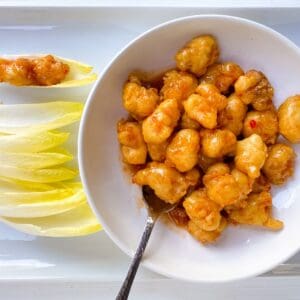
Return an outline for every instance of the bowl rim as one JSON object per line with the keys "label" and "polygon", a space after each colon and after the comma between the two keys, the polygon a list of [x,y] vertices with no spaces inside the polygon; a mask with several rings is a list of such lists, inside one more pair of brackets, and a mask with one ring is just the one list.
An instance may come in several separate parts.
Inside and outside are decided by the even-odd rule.
{"label": "bowl rim", "polygon": [[[90,110],[91,104],[95,97],[97,90],[106,74],[110,69],[118,58],[120,58],[127,50],[135,45],[135,43],[141,39],[145,38],[150,34],[175,23],[196,19],[205,19],[228,20],[249,25],[258,29],[264,31],[278,39],[292,49],[300,54],[300,50],[297,45],[288,38],[275,30],[267,26],[249,19],[229,15],[217,14],[203,14],[199,15],[192,15],[176,18],[159,24],[145,31],[126,44],[110,61],[103,69],[91,90],[86,101],[79,127],[78,142],[78,160],[80,175],[85,193],[86,193],[88,202],[97,218],[101,224],[105,232],[114,243],[126,254],[133,259],[134,253],[110,230],[110,226],[105,222],[97,208],[92,198],[87,180],[86,171],[84,164],[84,153],[85,153],[83,144],[85,128]],[[188,282],[207,283],[221,283],[237,281],[260,275],[269,271],[290,258],[300,250],[300,241],[299,246],[288,253],[286,256],[265,268],[257,268],[257,270],[240,276],[235,275],[230,277],[215,279],[201,279],[182,276],[176,274],[170,273],[159,265],[151,262],[151,260],[147,261],[141,261],[141,265],[146,268],[157,273],[170,278],[181,280]]]}

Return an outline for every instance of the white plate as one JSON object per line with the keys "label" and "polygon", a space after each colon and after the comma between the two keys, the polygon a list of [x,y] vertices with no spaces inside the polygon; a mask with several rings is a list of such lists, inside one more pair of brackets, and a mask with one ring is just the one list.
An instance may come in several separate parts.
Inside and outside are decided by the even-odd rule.
{"label": "white plate", "polygon": [[[142,196],[140,187],[132,184],[129,176],[124,172],[120,157],[116,131],[116,123],[127,115],[122,105],[122,91],[124,83],[132,70],[139,70],[154,74],[175,67],[174,57],[178,49],[193,37],[203,34],[211,34],[217,38],[220,47],[221,61],[235,61],[245,70],[256,69],[261,71],[267,76],[274,88],[274,103],[277,108],[289,96],[300,93],[300,49],[288,39],[269,28],[248,20],[227,16],[203,15],[177,19],[154,28],[142,35],[125,47],[104,71],[90,94],[82,119],[79,136],[79,162],[83,183],[89,199],[105,230],[117,245],[130,256],[135,250],[146,222],[146,209],[141,207],[139,200]],[[143,265],[161,274],[178,279],[203,282],[221,282],[246,278],[268,271],[292,256],[300,249],[300,241],[298,231],[300,224],[300,203],[297,199],[299,193],[300,169],[296,167],[294,175],[282,188],[272,189],[273,201],[273,214],[284,222],[284,229],[275,233],[271,231],[243,226],[229,226],[216,244],[203,246],[186,231],[173,225],[166,226],[165,222],[157,222],[143,258]],[[300,145],[293,145],[298,157],[294,165],[299,166],[300,158]]]}
{"label": "white plate", "polygon": [[[153,26],[176,17],[194,14],[214,12],[245,17],[264,23],[283,33],[300,45],[300,9],[281,10],[273,9],[235,9],[217,8],[213,10],[209,8],[184,7],[176,8],[119,8],[82,8],[78,9],[50,8],[16,8],[0,8],[0,34],[1,40],[6,42],[1,43],[1,53],[21,53],[52,52],[59,55],[81,60],[96,66],[97,71],[101,71],[113,56],[129,41],[142,32]],[[127,269],[129,260],[110,240],[103,232],[89,237],[68,239],[35,238],[15,231],[0,223],[0,281],[23,279],[41,279],[65,281],[105,281],[111,290],[113,285],[108,283],[122,280]],[[39,101],[40,95],[33,96],[28,92],[17,97],[13,91],[0,89],[0,100],[6,103],[32,101]],[[299,274],[300,255],[298,253],[290,262],[273,272],[283,275]],[[142,268],[138,274],[137,280],[149,280],[156,279],[152,285],[155,290],[159,287],[159,282],[165,282],[164,278]],[[13,285],[10,295],[15,291],[16,295],[21,295]],[[37,284],[31,289],[37,295]],[[70,290],[75,286],[68,286]],[[164,296],[168,294],[166,288]]]}

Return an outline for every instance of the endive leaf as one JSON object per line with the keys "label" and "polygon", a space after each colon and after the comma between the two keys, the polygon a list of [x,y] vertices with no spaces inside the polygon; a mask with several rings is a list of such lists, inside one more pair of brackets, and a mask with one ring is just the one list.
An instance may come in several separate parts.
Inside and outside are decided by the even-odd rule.
{"label": "endive leaf", "polygon": [[46,131],[62,127],[78,121],[81,116],[83,108],[83,104],[78,102],[73,102],[57,101],[55,102],[26,104],[4,105],[0,105],[0,132],[8,134],[14,134]]}
{"label": "endive leaf", "polygon": [[55,85],[55,87],[72,87],[85,85],[93,83],[97,78],[97,76],[95,73],[91,73],[93,68],[92,66],[83,63],[78,61],[64,58],[56,56],[53,56],[57,59],[63,62],[64,63],[68,64],[69,68],[69,72],[66,77],[64,81],[60,83]]}
{"label": "endive leaf", "polygon": [[33,133],[10,135],[0,135],[0,152],[29,152],[31,153],[43,151],[56,147],[64,143],[69,137],[69,133],[62,132],[56,133],[57,132],[44,131],[46,132]]}
{"label": "endive leaf", "polygon": [[36,169],[40,169],[62,164],[73,159],[72,155],[57,153],[46,152],[40,153],[14,153],[0,152],[0,164],[21,168]]}
{"label": "endive leaf", "polygon": [[77,171],[70,169],[62,167],[43,169],[34,170],[14,167],[4,165],[0,165],[0,176],[8,177],[9,178],[13,178],[25,181],[29,181],[41,183],[48,183],[57,182],[74,178],[78,173]]}
{"label": "endive leaf", "polygon": [[59,183],[55,183],[54,185],[58,188],[62,188],[75,190],[82,189],[83,187],[82,183],[80,182],[63,182]]}
{"label": "endive leaf", "polygon": [[82,189],[77,189],[77,192],[70,189],[56,189],[58,190],[53,190],[41,192],[8,192],[0,193],[0,215],[3,217],[16,217],[29,218],[42,217],[49,216],[65,212],[76,207],[77,206],[86,201],[85,195]]}
{"label": "endive leaf", "polygon": [[91,234],[96,232],[100,230],[101,226],[98,222],[90,208],[86,202],[81,204],[75,208],[63,213],[47,217],[37,218],[1,218],[2,221],[8,225],[18,230],[29,234],[42,236],[59,237],[66,237],[79,236]]}
{"label": "endive leaf", "polygon": [[51,87],[65,88],[68,87],[76,87],[90,84],[94,82],[97,78],[97,74],[93,73],[90,74],[85,76],[82,77],[84,78],[80,78],[81,76],[77,79],[64,81],[61,83],[57,84]]}
{"label": "endive leaf", "polygon": [[57,182],[49,184],[26,181],[0,176],[0,193],[3,192],[38,192],[55,190],[59,189],[70,190],[74,192],[78,190],[83,188],[83,186],[81,182]]}
{"label": "endive leaf", "polygon": [[[69,59],[53,55],[52,55],[55,59],[64,63],[69,66],[69,71],[65,79],[60,83],[55,85],[49,86],[31,86],[29,87],[42,88],[51,88],[56,87],[61,88],[81,86],[93,83],[97,78],[97,74],[92,73],[93,67],[89,65],[83,63],[79,61]],[[31,55],[5,55],[0,58],[9,59],[15,59],[21,57],[31,59],[48,55],[46,54],[33,54]]]}
{"label": "endive leaf", "polygon": [[[54,186],[54,184],[50,184],[31,182],[17,179],[4,177],[5,176],[0,176],[0,192],[14,192],[18,191],[22,192],[31,191],[47,191],[59,188],[62,188],[62,186]],[[64,185],[63,188],[67,188],[72,189],[72,186],[70,186]]]}

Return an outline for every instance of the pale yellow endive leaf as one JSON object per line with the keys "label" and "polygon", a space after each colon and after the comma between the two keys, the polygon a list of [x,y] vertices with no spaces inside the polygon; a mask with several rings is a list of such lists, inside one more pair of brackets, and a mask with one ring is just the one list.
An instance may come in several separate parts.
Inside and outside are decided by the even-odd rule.
{"label": "pale yellow endive leaf", "polygon": [[4,204],[19,203],[17,204],[26,203],[30,203],[46,201],[59,200],[70,196],[77,192],[80,188],[76,190],[71,188],[54,188],[50,190],[41,191],[35,190],[21,190],[8,189],[6,190],[0,189],[0,203]]}
{"label": "pale yellow endive leaf", "polygon": [[91,234],[96,232],[100,230],[101,226],[98,222],[96,218],[90,208],[86,202],[81,204],[75,208],[63,213],[47,217],[35,218],[1,218],[2,221],[8,225],[18,230],[29,234],[42,236],[59,237],[66,237],[79,236]]}
{"label": "pale yellow endive leaf", "polygon": [[83,188],[83,186],[81,182],[71,182],[67,181],[51,183],[52,184],[32,182],[21,180],[0,176],[0,193],[3,192],[41,192],[55,190],[60,189],[69,190],[73,191],[73,192]]}
{"label": "pale yellow endive leaf", "polygon": [[0,163],[0,176],[8,177],[9,178],[13,178],[25,181],[30,181],[40,183],[46,183],[59,182],[61,181],[75,178],[78,174],[78,172],[74,170],[67,168],[63,167],[59,167],[35,170],[31,169],[19,168],[10,166],[2,165]]}
{"label": "pale yellow endive leaf", "polygon": [[4,152],[0,152],[0,164],[21,168],[36,169],[40,169],[54,166],[62,164],[73,159],[73,156],[69,154],[64,154],[52,152],[32,153],[18,153]]}
{"label": "pale yellow endive leaf", "polygon": [[56,84],[55,87],[64,87],[79,86],[89,84],[93,82],[97,79],[97,75],[94,73],[92,73],[93,67],[91,66],[78,61],[60,57],[56,56],[53,56],[57,59],[61,61],[69,66],[69,71],[65,79],[62,83]]}
{"label": "pale yellow endive leaf", "polygon": [[[52,55],[55,59],[69,65],[69,71],[65,79],[60,83],[55,85],[47,86],[28,86],[34,88],[64,88],[81,86],[91,84],[97,79],[97,73],[92,73],[93,67],[78,61],[57,56],[56,55]],[[32,59],[32,58],[41,57],[49,54],[34,54],[28,55],[3,55],[2,58],[9,59],[14,59],[22,57]]]}
{"label": "pale yellow endive leaf", "polygon": [[46,131],[44,132],[19,134],[13,135],[15,134],[9,135],[0,135],[0,152],[28,152],[32,153],[44,151],[58,146],[64,143],[69,137],[69,133],[61,132],[56,132]]}
{"label": "pale yellow endive leaf", "polygon": [[81,116],[83,108],[83,104],[78,102],[54,101],[55,102],[8,105],[0,105],[0,132],[7,134],[34,133],[46,131],[66,126],[79,120]]}
{"label": "pale yellow endive leaf", "polygon": [[59,183],[50,184],[42,183],[31,182],[8,177],[0,176],[0,192],[13,192],[20,191],[18,192],[37,191],[46,191],[53,190],[59,188],[67,188],[72,189],[72,186],[67,186],[65,183],[63,186]]}
{"label": "pale yellow endive leaf", "polygon": [[72,79],[66,80],[65,80],[62,82],[51,87],[63,88],[70,87],[76,87],[91,84],[97,79],[97,74],[93,73],[91,73],[91,74],[83,76],[77,76],[80,78],[71,80]]}
{"label": "pale yellow endive leaf", "polygon": [[76,207],[77,206],[86,201],[85,195],[82,188],[75,191],[71,189],[58,189],[42,192],[0,192],[0,216],[4,217],[31,218],[49,216],[65,212]]}

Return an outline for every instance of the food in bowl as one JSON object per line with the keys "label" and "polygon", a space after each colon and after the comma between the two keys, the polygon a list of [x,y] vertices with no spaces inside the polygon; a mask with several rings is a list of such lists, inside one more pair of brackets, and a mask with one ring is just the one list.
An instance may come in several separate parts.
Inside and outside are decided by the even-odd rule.
{"label": "food in bowl", "polygon": [[293,175],[294,169],[295,153],[291,146],[277,141],[279,133],[292,143],[299,142],[300,96],[296,95],[287,99],[280,107],[278,113],[272,101],[274,90],[266,75],[257,70],[244,71],[236,62],[218,62],[220,49],[216,40],[212,35],[203,35],[194,38],[175,54],[176,68],[164,73],[159,85],[131,75],[123,88],[123,105],[129,113],[129,117],[118,122],[118,136],[124,163],[138,167],[132,177],[133,183],[140,185],[149,185],[160,199],[169,203],[179,203],[169,214],[176,224],[185,227],[196,239],[205,244],[215,242],[229,224],[242,224],[259,226],[277,231],[283,228],[283,222],[272,217],[272,207],[271,184],[282,185]]}

